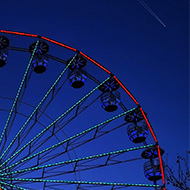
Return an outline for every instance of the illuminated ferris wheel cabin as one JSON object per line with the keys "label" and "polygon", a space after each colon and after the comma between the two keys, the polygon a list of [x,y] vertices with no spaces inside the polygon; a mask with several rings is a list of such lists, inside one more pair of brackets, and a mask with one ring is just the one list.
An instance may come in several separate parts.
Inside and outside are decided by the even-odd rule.
{"label": "illuminated ferris wheel cabin", "polygon": [[0,36],[0,67],[1,67],[5,66],[7,62],[8,54],[7,48],[9,45],[9,39],[4,36]]}

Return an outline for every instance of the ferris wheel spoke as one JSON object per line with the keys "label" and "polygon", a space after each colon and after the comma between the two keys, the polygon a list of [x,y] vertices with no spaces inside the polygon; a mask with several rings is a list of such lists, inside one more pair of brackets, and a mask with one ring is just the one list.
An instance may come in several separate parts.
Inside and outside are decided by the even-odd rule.
{"label": "ferris wheel spoke", "polygon": [[58,128],[57,129],[56,131],[55,129],[55,133],[57,133],[69,123],[82,113],[93,104],[101,97],[101,94],[98,96],[88,104],[87,105],[83,105],[86,99],[77,106],[76,111],[74,115],[75,116],[73,116],[66,121],[65,122],[62,118],[58,123],[58,126],[63,126],[61,127],[57,127],[54,129]]}
{"label": "ferris wheel spoke", "polygon": [[[26,81],[29,69],[34,56],[35,52],[37,48],[37,46],[39,42],[39,40],[38,40],[35,45],[35,48],[32,54],[28,64],[25,72],[21,82],[15,98],[11,109],[7,119],[6,122],[6,123],[3,129],[2,133],[0,137],[0,145],[1,145],[3,137],[4,137],[5,134],[6,136],[6,131],[11,119],[14,109],[16,109],[17,103],[19,99],[21,92]],[[7,141],[4,141],[4,145],[5,143]]]}
{"label": "ferris wheel spoke", "polygon": [[[126,158],[115,159],[118,157],[123,154],[128,152],[137,150],[149,148],[155,146],[152,144],[148,145],[136,147],[120,150],[94,155],[89,156],[81,158],[74,159],[66,161],[59,162],[45,165],[32,167],[20,170],[13,171],[11,172],[7,172],[0,174],[0,176],[4,176],[17,174],[27,172],[34,172],[32,171],[43,169],[43,172],[45,172],[46,171],[44,169],[48,169],[51,171],[55,169],[57,167],[63,167],[70,164],[75,163],[75,167],[74,170],[61,172],[61,176],[63,174],[79,171],[81,166],[82,168],[81,170],[86,170],[93,169],[99,167],[103,167],[109,165],[113,165],[131,161],[139,159],[140,158],[134,159],[126,160]],[[106,159],[102,160],[103,162],[103,163],[98,162],[98,164],[91,164],[91,162],[96,160],[100,160],[104,157]],[[50,176],[46,176],[47,178]],[[46,170],[47,172],[48,174],[48,171]]]}
{"label": "ferris wheel spoke", "polygon": [[[28,190],[26,189],[21,187],[11,184],[1,181],[0,180],[0,184],[8,186],[12,188],[15,188],[21,190]],[[5,189],[7,188],[1,187],[3,190],[3,188]]]}
{"label": "ferris wheel spoke", "polygon": [[30,70],[27,75],[27,77],[24,83],[25,83],[23,88],[20,94],[19,98],[16,103],[15,106],[14,111],[13,111],[8,124],[5,131],[5,134],[4,143],[2,138],[2,144],[3,144],[1,148],[1,151],[0,152],[2,153],[6,144],[7,138],[9,135],[11,131],[12,127],[14,123],[14,121],[16,117],[19,113],[18,111],[19,107],[22,102],[23,101],[21,101],[25,93],[26,89],[28,85],[29,80],[30,82],[30,76],[31,78],[32,71]]}
{"label": "ferris wheel spoke", "polygon": [[[70,145],[71,141],[81,137],[82,136],[94,130],[98,130],[96,129],[108,123],[125,115],[130,112],[131,112],[136,109],[134,108],[130,110],[129,110],[118,115],[106,120],[106,121],[100,123],[90,128],[88,128],[88,129],[74,135],[64,140],[59,142],[60,143],[54,144],[54,145],[47,148],[43,150],[42,150],[39,152],[20,160],[17,162],[9,166],[4,168],[5,169],[0,170],[0,172],[4,171],[10,168],[17,166],[17,165],[33,158],[39,156],[39,155],[56,148],[64,144],[66,144],[66,148],[67,150]],[[2,166],[6,164],[9,160],[5,161],[5,162],[1,164]]]}
{"label": "ferris wheel spoke", "polygon": [[[53,92],[51,97],[49,101],[44,105],[43,105],[42,109],[41,107],[37,109],[35,113],[33,111],[33,116],[27,116],[27,124],[26,123],[23,126],[20,131],[17,135],[16,137],[15,135],[14,141],[13,143],[13,139],[12,142],[9,146],[9,148],[10,148],[12,144],[16,141],[16,139],[19,139],[18,144],[18,145],[13,151],[11,154],[11,155],[15,153],[14,152],[18,149],[20,145],[29,134],[35,124],[38,123],[44,128],[46,127],[42,125],[39,121],[39,119],[41,116],[43,114],[50,119],[52,120],[54,120],[45,114],[45,110],[51,102],[63,85],[65,84],[66,80],[60,85],[62,86],[57,87],[57,85],[55,90],[54,88],[54,92]],[[33,120],[33,124],[30,125],[30,126],[26,131],[26,126],[31,120]],[[9,150],[8,150],[5,155],[6,156],[9,152]],[[24,128],[25,128],[26,132],[25,130],[24,132]],[[51,131],[50,128],[49,130]],[[42,107],[42,104],[41,105]],[[22,135],[21,133],[22,132]],[[55,137],[55,134],[54,135]]]}
{"label": "ferris wheel spoke", "polygon": [[[34,124],[30,127],[26,133],[27,134],[23,134],[23,139],[26,138],[30,131],[30,130],[35,123],[37,123],[43,127],[44,128],[45,128],[45,124],[44,126],[41,122],[38,121],[40,120],[35,120],[33,117],[32,120],[34,120]],[[60,124],[56,124],[56,128],[58,128],[60,132],[60,129],[64,135],[67,136],[64,132],[59,125]],[[54,137],[56,138],[58,142],[60,141],[56,135],[57,132],[50,131],[52,132]],[[22,113],[17,112],[18,115],[22,115],[23,117],[28,118],[28,116]],[[46,117],[47,117],[52,120],[54,120],[48,116],[44,113],[43,112],[41,113],[46,115]],[[40,141],[39,145],[40,146],[35,149],[37,149],[41,146],[40,143],[43,144],[42,141]],[[1,111],[9,111],[7,110],[1,109]],[[15,151],[18,147],[18,146],[15,148]],[[44,141],[47,140],[46,138]],[[22,144],[22,141],[21,142]],[[31,152],[32,154],[32,151]]]}
{"label": "ferris wheel spoke", "polygon": [[[58,83],[71,63],[74,58],[75,58],[77,54],[75,54],[75,55],[71,60],[70,62],[61,73],[53,84],[41,100],[40,102],[28,118],[24,124],[20,129],[19,131],[13,139],[6,149],[2,154],[0,157],[1,160],[7,151],[8,151],[15,141],[19,136],[23,130],[27,125],[29,122],[38,111],[40,107],[44,102],[48,96],[52,91],[54,92],[56,91],[55,88]],[[52,99],[55,95],[53,92],[52,96],[51,101]],[[46,106],[47,108],[47,105]]]}
{"label": "ferris wheel spoke", "polygon": [[[60,130],[63,134],[64,133],[62,129],[77,117],[82,113],[100,98],[101,94],[100,96],[98,96],[87,105],[83,105],[85,101],[85,100],[80,104],[78,105],[75,114],[74,112],[74,116],[72,116],[68,119],[66,121],[62,122],[63,119],[64,121],[67,115],[60,120],[59,122],[54,125],[52,131],[51,129],[51,134],[49,134],[49,136],[44,139],[40,140],[42,139],[39,138],[33,143],[31,148],[30,150],[30,154],[31,154],[37,150],[51,138],[56,137],[56,135]],[[58,142],[60,141],[59,139]],[[65,147],[64,148],[65,150]]]}
{"label": "ferris wheel spoke", "polygon": [[[40,156],[41,162],[41,164],[45,163],[51,160],[52,159],[56,158],[61,155],[72,150],[74,150],[79,147],[102,136],[111,132],[117,129],[122,127],[122,126],[126,125],[126,123],[122,124],[111,129],[109,128],[108,130],[104,131],[103,130],[111,121],[109,122],[99,126],[93,130],[95,132],[92,134],[90,134],[88,132],[82,135],[70,140],[66,143],[66,145],[65,149],[61,153],[57,153],[53,154],[54,149],[51,150],[44,154]],[[51,156],[48,155],[51,153]],[[87,136],[88,134],[90,135],[88,136]],[[90,132],[92,132],[91,130]],[[86,139],[83,139],[84,138]]]}
{"label": "ferris wheel spoke", "polygon": [[63,117],[72,110],[79,104],[88,97],[95,91],[103,84],[108,80],[109,80],[110,77],[109,77],[102,82],[102,83],[97,86],[82,98],[70,108],[66,111],[60,116],[55,120],[52,123],[39,133],[32,139],[27,143],[20,149],[17,151],[5,161],[0,165],[1,168],[4,165],[13,158],[21,152],[27,147],[36,139],[39,137],[48,130]]}
{"label": "ferris wheel spoke", "polygon": [[[76,112],[74,117],[67,121],[67,123],[63,124],[65,125],[58,123],[54,123],[54,126],[57,125],[59,129],[60,131],[61,129],[63,127],[67,125],[66,124],[76,117],[78,115],[81,113],[97,100],[99,97],[98,95],[98,97],[87,105],[88,106],[81,107],[79,112],[78,113]],[[59,131],[53,132],[52,130],[52,135],[48,136],[47,138],[42,140],[43,141],[38,142],[38,147],[36,147],[36,149],[32,151],[32,147],[33,147],[34,149],[34,145],[35,145],[37,144],[32,144],[32,145],[31,147],[31,143],[29,146],[30,146],[29,154],[31,154],[46,142],[48,141],[46,140],[50,140],[48,139],[54,136],[56,137],[56,133]],[[77,105],[83,105],[83,103],[84,103],[86,99],[85,99],[79,104]],[[66,148],[64,147],[66,146],[62,145],[64,149]],[[40,137],[39,137],[35,142],[38,140],[39,140]],[[9,164],[14,160],[15,159],[13,159]],[[100,85],[103,83],[104,83],[103,81]],[[105,82],[107,80],[106,78]],[[62,127],[59,127],[61,125]],[[70,145],[71,147],[73,146],[71,145]],[[68,151],[67,154],[69,154]],[[60,121],[62,120],[61,118]],[[60,141],[59,139],[58,142]],[[73,151],[75,151],[74,149]]]}
{"label": "ferris wheel spoke", "polygon": [[[70,163],[74,164],[74,169],[66,170],[63,168],[65,167],[60,165],[55,167],[49,168],[46,170],[44,167],[42,171],[41,169],[41,173],[39,176],[40,179],[42,175],[43,177],[43,179],[51,179],[52,177],[56,177],[65,175],[69,175],[69,174],[82,172],[92,170],[108,166],[111,166],[120,164],[132,162],[144,159],[139,157],[138,158],[128,159],[123,159],[115,158],[114,160],[114,155],[111,160],[108,155],[108,159],[105,161],[101,161],[103,162],[98,164],[94,164],[90,163],[91,161],[92,160],[87,160],[85,163],[81,162],[79,165],[78,161],[76,162],[72,162]],[[20,172],[21,174],[21,176],[26,174],[29,175],[29,174],[32,175],[34,171],[35,170],[29,170],[26,172]],[[94,158],[92,161],[96,162],[94,161],[99,161],[100,158]],[[13,177],[18,177],[20,176],[19,173],[17,173],[13,175],[15,176]],[[63,169],[63,171],[57,171],[60,170]],[[116,156],[118,156],[117,154]]]}
{"label": "ferris wheel spoke", "polygon": [[[45,128],[44,124],[43,126],[42,123],[39,122],[39,117],[40,119],[41,115],[45,114],[47,116],[45,113],[46,108],[47,108],[52,101],[54,97],[55,97],[59,90],[60,90],[67,80],[67,78],[61,85],[61,86],[57,88],[59,89],[54,89],[54,93],[52,93],[51,99],[44,105],[38,109],[35,114],[35,117],[32,117],[31,121],[32,120],[35,122],[31,125],[30,126],[27,131],[22,131],[22,140],[20,135],[21,135],[20,133],[18,137],[20,140],[20,145],[29,134],[31,130],[36,123],[38,123]],[[48,116],[49,119],[53,120],[53,119]],[[54,132],[50,130],[52,133]],[[14,149],[17,150],[17,149],[18,148]],[[42,106],[42,104],[40,105]]]}
{"label": "ferris wheel spoke", "polygon": [[4,187],[1,187],[2,190],[8,190]]}
{"label": "ferris wheel spoke", "polygon": [[[35,120],[35,118],[32,118],[32,119],[34,122],[34,124],[30,127],[26,133],[26,134],[21,135],[23,136],[23,139],[25,139],[29,133],[30,131],[30,130],[35,123],[37,123],[43,127],[44,128],[45,128],[45,124],[44,126],[41,122],[38,121],[40,120]],[[58,128],[60,132],[60,130],[61,130],[63,134],[67,137],[67,136],[63,130],[62,131],[60,126],[59,125],[61,124],[57,123],[59,124],[56,124],[56,128]],[[17,112],[17,114],[22,116],[26,118],[28,118],[28,115],[22,114],[24,113]],[[48,118],[53,121],[53,119],[49,116],[40,110],[41,114],[43,114]],[[10,110],[6,109],[8,110],[4,109],[0,109],[0,111],[8,112]],[[57,131],[56,133],[54,132],[54,136],[58,141],[58,142],[60,141],[56,135]],[[24,104],[25,104],[31,107],[31,108],[35,108],[35,107],[30,105],[23,102],[21,103]],[[0,98],[5,99],[9,99],[11,98],[0,97]],[[14,149],[16,150],[18,146]],[[51,131],[52,132],[53,134],[53,131]],[[21,142],[22,144],[22,141]]]}
{"label": "ferris wheel spoke", "polygon": [[107,182],[98,182],[82,181],[74,181],[58,180],[52,180],[29,178],[1,178],[1,180],[8,180],[8,181],[12,179],[13,181],[17,181],[28,182],[28,181],[33,182],[44,182],[57,184],[56,183],[60,184],[58,183],[65,184],[77,184],[92,185],[109,186],[116,186],[133,187],[158,187],[158,188],[162,186],[158,185],[144,184],[135,184],[123,183]]}
{"label": "ferris wheel spoke", "polygon": [[[7,190],[5,187],[1,186],[1,188],[0,186],[1,190]],[[1,184],[2,184],[2,183],[1,182]]]}

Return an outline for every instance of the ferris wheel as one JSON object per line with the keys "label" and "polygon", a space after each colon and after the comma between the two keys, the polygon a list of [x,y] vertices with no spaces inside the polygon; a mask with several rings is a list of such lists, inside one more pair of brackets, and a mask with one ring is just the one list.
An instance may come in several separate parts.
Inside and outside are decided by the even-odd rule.
{"label": "ferris wheel", "polygon": [[164,150],[159,147],[158,140],[148,119],[147,115],[132,94],[116,76],[96,61],[81,51],[59,42],[42,36],[20,32],[0,30],[0,61],[1,83],[0,108],[1,112],[0,157],[0,189],[14,190],[50,190],[99,189],[103,190],[128,189],[138,189],[142,187],[148,189],[165,189],[164,167],[162,161]]}

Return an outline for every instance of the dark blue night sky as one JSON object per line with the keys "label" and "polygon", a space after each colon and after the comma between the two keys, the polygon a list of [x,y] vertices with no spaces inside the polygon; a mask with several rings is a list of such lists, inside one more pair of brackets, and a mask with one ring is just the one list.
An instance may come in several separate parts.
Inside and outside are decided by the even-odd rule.
{"label": "dark blue night sky", "polygon": [[[1,9],[0,13],[1,19],[1,30],[9,30],[41,35],[58,41],[68,45],[81,51],[93,58],[114,74],[129,89],[147,114],[157,137],[160,145],[165,151],[163,158],[165,161],[167,153],[169,156],[169,165],[175,165],[176,157],[177,153],[184,157],[189,149],[189,36],[189,0],[147,0],[145,1],[149,6],[164,23],[167,27],[163,27],[137,0],[75,0],[65,1],[40,0],[26,1],[27,0],[8,1],[2,0],[0,5]],[[16,94],[18,87],[29,59],[29,55],[21,52],[10,52],[10,59],[5,67],[0,70],[1,74],[0,78],[1,82],[1,96],[14,98]],[[140,176],[136,175],[136,170],[141,167],[139,163],[134,166],[117,165],[110,169],[105,169],[104,174],[100,172],[92,170],[81,173],[81,180],[117,182],[136,183],[150,183],[147,179],[143,178],[143,168]],[[97,141],[97,144],[89,143],[86,147],[76,150],[78,158],[94,154],[132,147],[136,146],[129,142],[125,126],[125,128]],[[55,67],[50,61],[48,69],[41,80],[39,76],[31,76],[31,87],[25,94],[24,100],[33,105],[37,105],[42,96],[53,82],[64,67],[55,61]],[[86,89],[85,93],[69,89],[68,83],[65,88],[65,92],[60,93],[55,101],[54,106],[48,108],[46,113],[50,115],[55,119],[81,97],[96,85],[87,81]],[[86,129],[91,126],[113,116],[106,113],[106,117],[102,118],[103,110],[98,107],[99,101],[94,109],[96,113],[92,113],[85,112],[83,117],[87,118],[84,128],[81,117],[74,125],[78,125],[76,131],[71,124],[65,131],[69,136]],[[31,43],[35,42],[35,39],[10,35],[4,35],[10,39],[10,45],[18,47],[28,48]],[[67,56],[67,50],[62,53],[61,48],[49,43],[50,47],[50,53],[65,60],[74,55],[70,51]],[[88,71],[103,81],[107,76],[105,73],[94,66],[90,66]],[[123,97],[124,104],[130,109],[135,106],[127,98]],[[25,120],[17,118],[14,130],[18,131],[20,125]],[[3,115],[0,123],[2,127],[5,123],[7,114]],[[11,102],[4,103],[1,99],[2,104],[10,110]],[[44,125],[48,125],[49,121],[44,121]],[[118,110],[116,115],[122,112],[122,110]],[[108,148],[102,148],[102,144]],[[114,143],[109,145],[109,141]],[[26,110],[30,112],[33,110]],[[135,181],[137,177],[139,180]]]}

